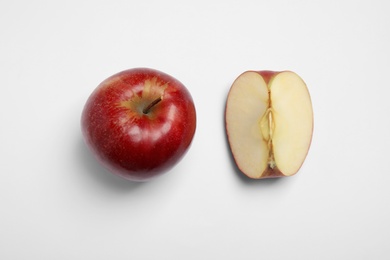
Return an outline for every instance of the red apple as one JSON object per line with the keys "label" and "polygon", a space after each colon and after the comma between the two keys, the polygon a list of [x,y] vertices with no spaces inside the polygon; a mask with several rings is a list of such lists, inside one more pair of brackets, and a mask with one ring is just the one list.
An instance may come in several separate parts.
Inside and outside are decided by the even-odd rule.
{"label": "red apple", "polygon": [[171,76],[156,70],[144,68],[135,68],[118,73],[104,80],[95,90],[88,99],[82,113],[81,124],[84,140],[100,163],[113,173],[134,181],[145,181],[163,173],[170,169],[184,156],[192,141],[196,127],[196,113],[193,101],[189,92],[181,82]]}

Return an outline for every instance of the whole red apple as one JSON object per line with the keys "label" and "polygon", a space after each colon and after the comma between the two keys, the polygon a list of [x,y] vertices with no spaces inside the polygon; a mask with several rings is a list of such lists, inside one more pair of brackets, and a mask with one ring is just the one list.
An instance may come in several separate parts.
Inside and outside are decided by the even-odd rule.
{"label": "whole red apple", "polygon": [[108,170],[127,179],[135,181],[145,181],[163,173],[170,169],[184,156],[192,141],[196,127],[196,113],[193,101],[189,92],[181,82],[171,76],[156,70],[145,68],[135,68],[118,73],[104,80],[95,90],[86,102],[81,119],[82,132],[86,143],[97,158]]}

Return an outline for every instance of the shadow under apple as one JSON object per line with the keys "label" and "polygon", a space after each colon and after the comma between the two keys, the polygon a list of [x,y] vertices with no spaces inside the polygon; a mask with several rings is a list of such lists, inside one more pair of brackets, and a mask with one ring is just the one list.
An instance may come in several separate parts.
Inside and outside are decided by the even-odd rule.
{"label": "shadow under apple", "polygon": [[80,133],[80,137],[76,147],[75,155],[80,167],[88,180],[89,181],[93,181],[101,185],[103,185],[117,192],[127,192],[138,188],[145,185],[147,182],[136,182],[127,180],[121,177],[115,175],[111,173],[106,169],[102,166],[99,163],[94,157],[92,153],[90,152]]}

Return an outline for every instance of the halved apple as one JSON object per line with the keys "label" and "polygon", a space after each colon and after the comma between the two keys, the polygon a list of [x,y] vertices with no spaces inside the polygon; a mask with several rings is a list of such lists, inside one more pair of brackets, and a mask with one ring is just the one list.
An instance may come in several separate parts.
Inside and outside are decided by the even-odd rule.
{"label": "halved apple", "polygon": [[310,95],[304,81],[295,73],[288,71],[279,72],[263,71],[246,71],[235,80],[230,90],[227,98],[225,115],[227,136],[233,157],[239,169],[247,176],[254,179],[290,176],[298,172],[306,157],[311,143],[313,128],[313,113]]}

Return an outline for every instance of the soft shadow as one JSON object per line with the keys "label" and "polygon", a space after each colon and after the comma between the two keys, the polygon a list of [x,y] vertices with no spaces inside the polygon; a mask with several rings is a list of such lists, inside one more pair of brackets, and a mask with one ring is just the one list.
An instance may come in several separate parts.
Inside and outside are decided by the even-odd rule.
{"label": "soft shadow", "polygon": [[223,134],[225,138],[225,145],[226,149],[224,150],[228,151],[228,155],[231,166],[236,176],[239,180],[242,183],[246,185],[251,185],[266,186],[278,184],[283,182],[282,179],[284,178],[278,178],[256,179],[252,179],[246,176],[238,167],[236,163],[232,153],[230,147],[226,130],[225,114],[226,110],[226,106],[227,98],[230,87],[229,85],[226,92],[224,105],[223,110],[222,124],[223,126],[222,128],[224,132]]}
{"label": "soft shadow", "polygon": [[116,192],[123,192],[125,193],[136,189],[140,187],[145,185],[145,182],[135,182],[127,180],[121,177],[115,175],[111,173],[102,166],[99,163],[88,148],[81,136],[76,146],[75,153],[76,160],[80,166],[82,174],[84,174],[88,181],[92,181],[98,184],[106,187]]}

